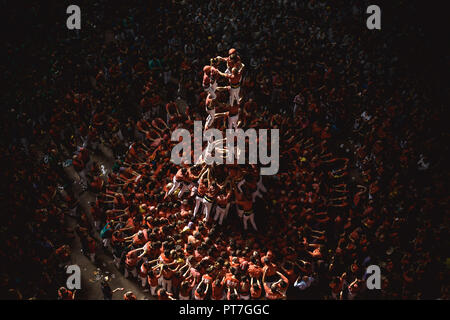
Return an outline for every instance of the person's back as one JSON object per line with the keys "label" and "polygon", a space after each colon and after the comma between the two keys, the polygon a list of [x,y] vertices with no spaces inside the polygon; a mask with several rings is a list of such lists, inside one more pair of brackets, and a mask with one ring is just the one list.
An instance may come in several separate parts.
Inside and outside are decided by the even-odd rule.
{"label": "person's back", "polygon": [[212,293],[211,298],[214,300],[222,300],[223,298],[224,287],[224,283],[222,282],[218,279],[217,279],[213,282],[212,287]]}

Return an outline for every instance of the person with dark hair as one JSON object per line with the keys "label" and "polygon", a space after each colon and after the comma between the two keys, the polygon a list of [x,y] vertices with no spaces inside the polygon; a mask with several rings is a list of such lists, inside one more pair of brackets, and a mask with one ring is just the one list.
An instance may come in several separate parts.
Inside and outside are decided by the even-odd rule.
{"label": "person with dark hair", "polygon": [[74,290],[75,291],[68,290],[68,289],[64,287],[60,287],[58,290],[58,300],[73,300],[75,299],[75,295],[76,291]]}
{"label": "person with dark hair", "polygon": [[131,291],[127,291],[124,295],[124,300],[132,301],[137,300],[137,298],[135,294]]}
{"label": "person with dark hair", "polygon": [[203,278],[197,286],[194,292],[194,299],[197,300],[205,300],[205,299],[210,287],[210,284],[205,281]]}

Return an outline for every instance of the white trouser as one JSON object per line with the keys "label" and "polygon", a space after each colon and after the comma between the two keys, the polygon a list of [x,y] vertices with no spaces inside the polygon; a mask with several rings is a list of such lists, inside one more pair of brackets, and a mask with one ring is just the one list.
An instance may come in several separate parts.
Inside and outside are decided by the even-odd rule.
{"label": "white trouser", "polygon": [[150,286],[150,291],[151,295],[155,296],[156,294],[156,292],[157,286]]}
{"label": "white trouser", "polygon": [[194,217],[196,217],[198,211],[202,202],[203,202],[203,198],[198,196],[196,196],[195,201],[195,206],[193,214]]}
{"label": "white trouser", "polygon": [[185,183],[184,184],[183,182],[182,187],[178,195],[178,198],[181,198],[184,193],[190,189],[193,185],[191,182],[189,185]]}
{"label": "white trouser", "polygon": [[215,114],[215,109],[206,109],[206,110],[208,113],[209,114],[206,120],[205,126],[205,130],[211,126],[214,120]]}
{"label": "white trouser", "polygon": [[214,221],[217,221],[219,218],[219,225],[222,225],[223,220],[227,212],[227,207],[223,208],[219,206],[216,206],[216,213],[214,219]]}
{"label": "white trouser", "polygon": [[146,288],[145,287],[147,283],[147,279],[146,275],[145,277],[140,276],[141,280],[141,284],[142,288]]}
{"label": "white trouser", "polygon": [[171,189],[169,191],[167,195],[170,196],[182,183],[182,181],[177,181],[175,175],[173,178],[173,185]]}
{"label": "white trouser", "polygon": [[232,128],[236,129],[237,128],[237,124],[239,119],[239,114],[235,114],[237,115],[231,116],[228,118],[228,129],[234,129]]}
{"label": "white trouser", "polygon": [[217,88],[217,83],[215,80],[213,83],[208,86],[210,87],[205,88],[204,86],[204,91],[210,95],[211,99],[216,99],[216,95],[215,92]]}
{"label": "white trouser", "polygon": [[213,203],[210,202],[205,199],[204,198],[202,202],[203,204],[203,210],[205,217],[204,216],[204,221],[208,221],[211,213],[211,208],[212,210]]}
{"label": "white trouser", "polygon": [[232,107],[234,104],[235,99],[237,104],[239,103],[239,97],[240,87],[235,88],[231,88],[230,86],[230,95],[229,102]]}
{"label": "white trouser", "polygon": [[244,215],[243,218],[244,230],[247,230],[247,224],[250,219],[250,223],[251,223],[254,230],[257,231],[257,228],[254,219],[254,213],[253,213],[249,215]]}
{"label": "white trouser", "polygon": [[241,295],[239,296],[241,300],[250,300],[250,295]]}
{"label": "white trouser", "polygon": [[166,291],[171,293],[172,291],[172,279],[168,280],[167,280],[163,277],[160,278],[162,279],[161,282],[162,289],[163,287]]}

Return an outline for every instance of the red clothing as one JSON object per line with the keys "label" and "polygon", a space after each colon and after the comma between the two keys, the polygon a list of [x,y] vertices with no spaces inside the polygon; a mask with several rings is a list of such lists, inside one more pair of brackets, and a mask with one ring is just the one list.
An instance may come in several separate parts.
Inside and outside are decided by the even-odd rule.
{"label": "red clothing", "polygon": [[240,72],[235,73],[237,74],[227,74],[227,76],[226,76],[229,80],[230,86],[233,88],[238,87],[240,83],[242,78],[242,73]]}
{"label": "red clothing", "polygon": [[203,87],[209,87],[211,83],[212,83],[217,80],[216,79],[218,74],[218,70],[215,68],[211,66],[210,68],[211,68],[209,72],[204,72],[203,79]]}

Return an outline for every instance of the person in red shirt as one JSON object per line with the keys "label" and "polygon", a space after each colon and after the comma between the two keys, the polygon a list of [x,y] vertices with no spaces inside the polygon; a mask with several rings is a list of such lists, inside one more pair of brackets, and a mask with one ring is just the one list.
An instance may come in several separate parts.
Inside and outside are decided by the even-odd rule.
{"label": "person in red shirt", "polygon": [[145,262],[141,264],[139,275],[139,276],[141,280],[141,284],[142,288],[145,288],[148,282],[148,274],[150,270],[151,266],[149,261],[145,261]]}
{"label": "person in red shirt", "polygon": [[139,260],[139,258],[137,254],[137,250],[132,250],[127,253],[125,263],[125,278],[128,278],[130,272],[133,276],[133,277],[137,277],[137,272],[136,267]]}
{"label": "person in red shirt", "polygon": [[255,256],[251,256],[251,261],[248,268],[248,273],[252,279],[256,280],[260,279],[261,276],[263,271],[260,265],[259,259]]}
{"label": "person in red shirt", "polygon": [[178,296],[179,298],[179,300],[190,300],[191,298],[192,289],[193,289],[195,285],[196,284],[186,280],[181,283]]}
{"label": "person in red shirt", "polygon": [[216,196],[219,191],[219,187],[214,180],[213,182],[210,176],[210,172],[208,169],[207,182],[207,188],[202,202],[203,204],[203,212],[205,216],[203,220],[206,223],[209,219],[211,212]]}
{"label": "person in red shirt", "polygon": [[156,290],[158,285],[158,281],[161,274],[157,274],[157,273],[155,270],[151,269],[148,271],[147,280],[150,288],[150,292],[152,296],[155,296],[156,294]]}
{"label": "person in red shirt", "polygon": [[251,283],[248,277],[249,276],[244,275],[241,279],[240,285],[238,290],[240,299],[244,300],[248,300],[250,299],[250,295]]}
{"label": "person in red shirt", "polygon": [[229,55],[228,57],[224,57],[218,56],[215,59],[218,61],[223,61],[227,63],[227,68],[225,72],[227,74],[231,74],[231,71],[233,67],[241,68],[242,63],[241,59],[236,50],[237,49],[231,48],[228,53]]}
{"label": "person in red shirt", "polygon": [[232,267],[230,268],[230,272],[226,274],[225,279],[225,283],[227,290],[227,297],[229,297],[229,295],[235,292],[237,295],[237,288],[239,288],[240,281],[238,280],[236,276],[237,272],[236,268]]}
{"label": "person in red shirt", "polygon": [[265,283],[264,282],[264,277],[263,279],[265,294],[266,299],[271,300],[280,300],[285,298],[285,295],[281,293],[281,291],[279,287],[274,282],[270,287]]}
{"label": "person in red shirt", "polygon": [[204,177],[207,173],[209,170],[208,171],[204,171],[202,172],[198,181],[198,187],[193,189],[196,189],[195,205],[193,213],[194,218],[195,218],[197,214],[201,204],[203,203],[203,199],[206,193],[207,189],[207,181]]}
{"label": "person in red shirt", "polygon": [[261,299],[262,293],[262,288],[260,282],[258,278],[255,282],[253,276],[250,281],[251,286],[250,290],[251,296],[252,299],[257,300]]}
{"label": "person in red shirt", "polygon": [[232,190],[228,190],[228,192],[225,190],[221,190],[217,196],[216,198],[216,202],[217,206],[216,207],[216,215],[215,213],[214,221],[220,220],[219,221],[219,225],[222,225],[223,221],[224,218],[227,213],[228,210],[227,210],[230,206],[230,202],[232,194]]}
{"label": "person in red shirt", "polygon": [[276,281],[277,277],[277,268],[275,264],[271,262],[270,261],[268,257],[264,257],[266,258],[263,258],[264,265],[263,270],[263,277],[265,280],[265,281],[269,286]]}
{"label": "person in red shirt", "polygon": [[195,300],[205,300],[207,294],[210,286],[211,285],[204,280],[206,279],[202,279],[202,280],[198,285],[194,293],[194,296]]}
{"label": "person in red shirt", "polygon": [[233,107],[235,100],[237,105],[240,103],[240,99],[239,95],[240,91],[240,85],[242,77],[242,70],[244,65],[242,64],[241,68],[239,70],[237,67],[233,67],[231,71],[231,74],[225,74],[225,77],[229,79],[229,104]]}
{"label": "person in red shirt", "polygon": [[158,290],[157,294],[158,300],[176,300],[171,293],[169,293],[163,288],[162,288]]}
{"label": "person in red shirt", "polygon": [[58,299],[63,300],[74,300],[75,298],[75,291],[73,291],[73,292],[69,290],[64,287],[60,287],[58,291]]}
{"label": "person in red shirt", "polygon": [[212,286],[212,290],[211,299],[214,300],[224,300],[225,298],[224,290],[225,286],[225,278],[223,277],[222,279],[216,278],[213,283]]}
{"label": "person in red shirt", "polygon": [[172,292],[172,278],[174,274],[174,270],[173,270],[167,265],[163,265],[161,273],[162,276],[161,281],[161,286],[168,292]]}
{"label": "person in red shirt", "polygon": [[215,67],[211,66],[204,66],[203,71],[203,79],[202,84],[204,91],[210,95],[212,99],[216,99],[216,94],[215,92],[217,88],[217,77],[219,73],[219,72]]}
{"label": "person in red shirt", "polygon": [[236,203],[241,211],[242,209],[244,230],[247,230],[247,225],[249,220],[254,230],[256,231],[258,230],[256,226],[254,218],[253,203],[251,199],[251,194],[240,193],[236,190],[235,189]]}
{"label": "person in red shirt", "polygon": [[135,294],[131,291],[129,291],[125,293],[124,296],[124,300],[137,300],[137,298]]}
{"label": "person in red shirt", "polygon": [[[187,169],[183,167],[179,169],[173,178],[173,184],[171,188],[165,196],[164,199],[165,199],[171,195],[175,190],[181,186],[183,189],[184,185],[184,184],[188,174],[187,171]],[[181,198],[182,193],[180,192],[178,195],[179,198]]]}
{"label": "person in red shirt", "polygon": [[241,112],[241,108],[239,103],[235,103],[237,104],[230,105],[228,109],[228,129],[237,129],[239,124],[239,115]]}

